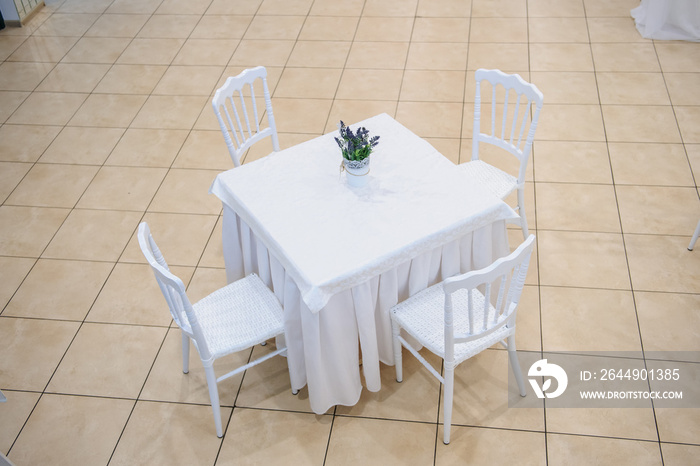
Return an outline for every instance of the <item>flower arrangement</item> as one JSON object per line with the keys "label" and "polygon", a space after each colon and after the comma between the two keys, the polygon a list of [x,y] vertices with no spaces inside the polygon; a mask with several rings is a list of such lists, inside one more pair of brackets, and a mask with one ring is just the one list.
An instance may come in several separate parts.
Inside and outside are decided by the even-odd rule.
{"label": "flower arrangement", "polygon": [[369,137],[369,131],[364,127],[360,127],[355,133],[341,120],[339,124],[339,130],[341,138],[336,137],[334,138],[341,150],[343,158],[349,161],[361,161],[366,159],[372,152],[373,148],[377,146],[380,136]]}

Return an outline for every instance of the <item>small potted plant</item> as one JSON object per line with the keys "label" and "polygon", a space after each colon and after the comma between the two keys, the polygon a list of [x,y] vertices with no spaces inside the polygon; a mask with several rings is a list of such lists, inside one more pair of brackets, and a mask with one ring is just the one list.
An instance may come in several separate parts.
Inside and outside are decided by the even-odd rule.
{"label": "small potted plant", "polygon": [[339,127],[340,138],[335,137],[335,140],[341,150],[343,158],[343,164],[341,169],[345,169],[347,176],[347,181],[350,186],[365,186],[369,169],[369,157],[373,150],[378,145],[379,136],[369,137],[369,131],[365,127],[361,127],[354,133],[341,119]]}

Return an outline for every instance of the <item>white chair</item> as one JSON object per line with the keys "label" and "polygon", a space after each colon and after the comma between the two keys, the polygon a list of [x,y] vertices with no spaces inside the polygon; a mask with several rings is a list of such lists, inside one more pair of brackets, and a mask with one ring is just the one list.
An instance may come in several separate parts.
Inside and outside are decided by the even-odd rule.
{"label": "white chair", "polygon": [[[255,143],[267,137],[271,137],[274,152],[280,150],[278,138],[267,80],[267,70],[262,65],[245,71],[234,77],[229,77],[223,86],[216,91],[212,101],[213,108],[216,115],[228,149],[235,166],[240,166],[242,155]],[[261,119],[258,114],[258,108],[256,102],[256,90],[254,86],[256,80],[261,80],[265,107],[265,113],[269,125],[261,130]]]}
{"label": "white chair", "polygon": [[[397,382],[402,382],[402,346],[407,348],[444,386],[444,414],[443,419],[444,443],[449,445],[452,411],[455,367],[462,362],[499,342],[507,348],[511,366],[518,384],[521,396],[526,396],[525,387],[516,352],[515,339],[516,310],[523,287],[535,238],[531,234],[512,254],[497,260],[488,267],[449,278],[418,293],[391,309],[391,314],[396,375]],[[444,360],[444,377],[400,334],[402,330],[420,344]],[[485,291],[483,295],[477,287]]]}
{"label": "white chair", "polygon": [[0,391],[0,402],[6,402],[7,400],[6,396],[5,396],[1,390]]}
{"label": "white chair", "polygon": [[[471,181],[478,181],[500,198],[504,199],[517,188],[517,211],[520,218],[515,223],[519,224],[526,238],[529,234],[524,203],[525,174],[539,116],[543,103],[543,96],[536,86],[526,82],[517,74],[508,75],[498,70],[478,69],[475,74],[476,87],[471,161],[458,165]],[[516,177],[480,159],[480,143],[487,143],[505,150],[518,159],[520,168]],[[481,90],[484,82],[489,83],[491,88],[490,123],[482,126]]]}
{"label": "white chair", "polygon": [[692,251],[698,238],[700,235],[700,222],[699,220],[688,248],[688,250]]}
{"label": "white chair", "polygon": [[250,275],[214,292],[196,303],[191,304],[186,294],[183,282],[170,272],[166,262],[152,237],[148,224],[144,222],[139,225],[138,234],[139,245],[154,273],[157,281],[170,309],[171,315],[182,332],[183,373],[189,373],[189,344],[191,338],[204,366],[214,416],[217,436],[223,437],[217,383],[271,358],[286,353],[286,347],[282,347],[217,378],[213,366],[215,360],[229,354],[247,349],[284,333],[282,309],[276,297],[256,275]]}

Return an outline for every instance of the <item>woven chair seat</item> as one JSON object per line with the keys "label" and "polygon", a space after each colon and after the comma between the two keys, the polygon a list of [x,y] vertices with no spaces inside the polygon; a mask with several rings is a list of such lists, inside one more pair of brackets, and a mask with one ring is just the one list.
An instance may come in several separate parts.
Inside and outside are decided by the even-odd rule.
{"label": "woven chair seat", "polygon": [[277,298],[256,274],[251,274],[216,291],[194,304],[193,308],[199,321],[208,344],[214,358],[249,348],[261,342],[283,333],[283,311]]}
{"label": "woven chair seat", "polygon": [[458,165],[458,166],[469,178],[482,184],[491,192],[498,197],[502,199],[506,197],[517,188],[518,180],[516,177],[509,174],[481,160],[474,160]]}
{"label": "woven chair seat", "polygon": [[[392,311],[395,319],[401,327],[414,337],[429,350],[444,359],[445,355],[444,321],[445,299],[442,283],[438,283],[420,292],[394,307]],[[475,355],[498,342],[506,339],[509,335],[514,333],[515,329],[504,326],[484,337],[465,343],[458,343],[454,345],[455,365]],[[453,323],[455,335],[470,333],[467,309],[468,303],[468,295],[467,290],[461,290],[453,293]],[[473,301],[475,333],[481,331],[484,314],[484,296],[475,288],[472,295]],[[494,307],[489,305],[488,318],[491,323],[496,311]]]}

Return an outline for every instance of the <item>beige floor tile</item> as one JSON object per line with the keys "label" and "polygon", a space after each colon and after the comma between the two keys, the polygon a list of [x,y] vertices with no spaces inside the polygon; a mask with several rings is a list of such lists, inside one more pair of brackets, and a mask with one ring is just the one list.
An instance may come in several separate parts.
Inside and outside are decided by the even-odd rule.
{"label": "beige floor tile", "polygon": [[82,104],[88,96],[88,94],[71,93],[32,93],[22,104],[9,119],[7,123],[26,124],[53,125],[62,125],[66,124]]}
{"label": "beige floor tile", "polygon": [[76,207],[83,209],[103,209],[145,211],[148,207],[166,175],[168,169],[162,168],[120,167],[102,167],[97,174],[94,179],[81,198]]}
{"label": "beige floor tile", "polygon": [[2,392],[7,398],[7,402],[0,405],[0,414],[3,418],[3,422],[0,426],[0,452],[6,455],[36,404],[39,398],[40,394],[31,392],[9,391]]}
{"label": "beige floor tile", "polygon": [[[518,307],[517,312],[516,346],[519,351],[542,351],[542,345],[539,289],[536,285],[525,284]],[[528,277],[535,276],[537,269],[536,257],[533,253],[531,259]],[[533,228],[530,233],[536,234]],[[514,246],[520,243],[513,243]]]}
{"label": "beige floor tile", "polygon": [[239,41],[235,40],[219,39],[191,39],[187,40],[178,54],[173,61],[173,65],[216,65],[223,66],[228,63]]}
{"label": "beige floor tile", "polygon": [[224,287],[228,284],[227,280],[225,267],[206,267],[199,264],[187,288],[188,297],[192,302],[196,302],[202,299],[216,290]]}
{"label": "beige floor tile", "polygon": [[115,127],[124,128],[128,127],[144,104],[147,96],[139,95],[95,94],[91,94],[72,119],[70,120],[69,125],[74,126],[84,126]]}
{"label": "beige floor tile", "polygon": [[400,99],[403,101],[429,101],[452,102],[462,102],[465,85],[465,73],[462,71],[442,71],[420,70],[405,70],[403,77]]}
{"label": "beige floor tile", "polygon": [[105,165],[151,167],[170,167],[187,137],[187,130],[165,130],[129,128],[123,135],[105,162]]}
{"label": "beige floor tile", "polygon": [[[685,294],[635,292],[635,297],[639,326],[645,351],[651,352],[656,351],[675,352],[696,351],[699,334],[697,322],[698,318],[696,310],[700,308],[700,299],[699,295]],[[678,359],[688,360],[689,354],[678,354]],[[672,354],[667,354],[668,359],[674,358]]]}
{"label": "beige floor tile", "polygon": [[585,14],[582,3],[574,2],[561,2],[557,0],[530,0],[527,2],[528,12],[528,17],[532,18],[547,17],[584,17]]}
{"label": "beige floor tile", "polygon": [[538,233],[539,263],[540,279],[542,285],[600,288],[625,290],[630,289],[630,280],[626,265],[625,249],[621,235],[609,233],[575,232],[545,231],[541,229]]}
{"label": "beige floor tile", "polygon": [[[435,465],[461,464],[494,464],[510,462],[519,462],[536,465],[546,463],[545,437],[543,433],[453,426],[449,445],[443,445],[442,440],[442,428],[439,433],[440,437],[437,442]],[[508,448],[503,447],[508,444]]]}
{"label": "beige floor tile", "polygon": [[[526,18],[490,18],[476,17],[471,19],[469,34],[469,41],[475,43],[479,42],[492,43],[522,43],[527,42],[528,30]],[[466,41],[466,39],[459,41]]]}
{"label": "beige floor tile", "polygon": [[686,43],[674,41],[666,43],[655,43],[654,47],[658,56],[661,67],[664,72],[700,72],[700,51],[690,43]]}
{"label": "beige floor tile", "polygon": [[256,13],[263,0],[214,0],[209,7],[206,13],[208,14],[221,15],[252,15]]}
{"label": "beige floor tile", "polygon": [[615,197],[616,191],[612,185],[602,184],[546,183],[541,182],[536,185],[537,207],[537,228],[556,230],[593,231],[617,233],[621,232],[620,225],[620,220]]}
{"label": "beige floor tile", "polygon": [[[452,426],[460,425],[505,428],[539,431],[544,431],[544,413],[542,401],[532,396],[520,397],[516,383],[509,384],[509,379],[513,377],[506,351],[490,349],[480,353],[457,366],[455,370],[454,402],[452,416]],[[532,357],[538,357],[538,353],[529,356],[521,351],[519,356],[521,368],[530,367]],[[441,423],[444,415],[444,388],[439,413]],[[442,439],[442,427],[438,437]]]}
{"label": "beige floor tile", "polygon": [[[323,464],[333,423],[331,416],[319,416],[303,413],[281,412],[262,410],[238,409],[234,410],[228,430],[216,464],[220,466],[244,463],[263,464],[274,462],[281,458],[292,464]],[[276,428],[270,429],[273,424]]]}
{"label": "beige floor tile", "polygon": [[[474,70],[482,68],[491,69],[499,69],[507,73],[511,73],[528,68],[529,53],[527,44],[523,43],[516,43],[510,44],[504,48],[502,44],[494,43],[471,43],[469,46],[469,54],[467,68],[469,70]],[[458,67],[459,62],[455,62],[455,66],[448,69],[463,69],[463,65]],[[441,47],[446,44],[440,43]]]}
{"label": "beige floor tile", "polygon": [[50,208],[4,206],[0,207],[0,254],[10,256],[38,257],[55,234],[70,212],[68,209]]}
{"label": "beige floor tile", "polygon": [[676,186],[694,186],[692,175],[688,163],[688,159],[682,145],[676,144],[628,143],[608,143],[611,163],[616,185],[622,185],[626,184],[639,185]]}
{"label": "beige floor tile", "polygon": [[4,202],[22,180],[32,167],[32,163],[10,162],[0,162],[0,201]]}
{"label": "beige floor tile", "polygon": [[89,37],[119,37],[132,38],[136,36],[150,17],[145,14],[110,14],[112,15],[99,17],[85,33],[84,36]]}
{"label": "beige floor tile", "polygon": [[658,443],[598,437],[547,434],[547,446],[548,460],[554,464],[584,465],[589,464],[618,464],[632,462],[638,465],[663,465],[661,458]]}
{"label": "beige floor tile", "polygon": [[[196,406],[180,404],[138,401],[132,413],[111,459],[109,464],[120,465],[147,464],[158,465],[168,465],[177,463],[198,464],[212,464],[216,458],[222,441],[216,435],[211,409],[207,406]],[[222,411],[223,423],[230,417],[231,410],[225,407]],[[168,423],[163,423],[163,419],[167,419]]]}
{"label": "beige floor tile", "polygon": [[660,73],[626,73],[616,72],[614,73],[597,73],[596,75],[600,96],[600,103],[605,104],[638,105],[670,105],[669,96],[664,79],[664,76]]}
{"label": "beige floor tile", "polygon": [[61,60],[72,47],[74,46],[78,39],[77,37],[46,37],[32,36],[22,43],[8,59],[8,61],[27,62],[44,62],[55,63]]}
{"label": "beige floor tile", "polygon": [[459,163],[461,144],[461,140],[457,138],[428,138],[427,141],[439,152],[455,164]]}
{"label": "beige floor tile", "polygon": [[661,448],[665,465],[675,465],[692,464],[692,463],[700,452],[700,446],[694,445],[683,445],[667,443],[662,443]]}
{"label": "beige floor tile", "polygon": [[[307,387],[302,388],[295,396],[292,392],[287,361],[286,357],[276,357],[247,370],[244,376],[242,384],[236,400],[236,406],[301,412],[311,412]],[[257,359],[276,349],[275,341],[270,341],[264,347],[259,345],[254,347],[251,359]]]}
{"label": "beige floor tile", "polygon": [[[4,356],[0,363],[0,368],[3,374],[3,389],[9,389],[39,391],[44,390],[80,325],[78,322],[56,321],[37,319],[25,319],[6,317],[0,317],[0,345]],[[39,346],[36,341],[42,342]]]}
{"label": "beige floor tile", "polygon": [[221,131],[207,131],[193,130],[189,134],[172,166],[175,168],[226,170],[233,168],[233,164]]}
{"label": "beige floor tile", "polygon": [[[571,105],[551,104],[544,108],[540,115],[535,140],[540,141],[589,141],[593,142],[606,141],[607,126],[604,127],[603,119],[599,105]],[[608,124],[607,118],[604,124]],[[609,131],[607,135],[610,139]]]}
{"label": "beige floor tile", "polygon": [[156,11],[156,14],[169,15],[179,14],[194,15],[200,15],[205,13],[211,2],[210,0],[164,0],[163,2]]}
{"label": "beige floor tile", "polygon": [[29,94],[28,92],[10,91],[0,91],[0,123],[4,123],[10,116],[21,104]]}
{"label": "beige floor tile", "polygon": [[411,40],[414,42],[442,42],[445,37],[449,37],[452,42],[468,42],[470,37],[470,18],[440,18],[418,17],[415,22]]}
{"label": "beige floor tile", "polygon": [[472,17],[527,17],[527,10],[526,3],[519,2],[515,0],[472,0],[472,9],[471,13]]}
{"label": "beige floor tile", "polygon": [[15,125],[5,124],[0,127],[0,137],[3,142],[0,146],[0,159],[4,161],[25,162],[34,162],[39,159],[44,152],[61,130],[61,126],[19,125]]}
{"label": "beige floor tile", "polygon": [[94,90],[95,93],[114,94],[150,94],[165,72],[167,67],[163,65],[113,65]]}
{"label": "beige floor tile", "polygon": [[612,184],[612,179],[608,154],[605,142],[540,141],[536,134],[533,152],[534,177],[537,182],[559,182]]}
{"label": "beige floor tile", "polygon": [[697,219],[700,219],[700,204],[698,200],[698,194],[696,188],[643,186],[617,186],[616,191],[623,231],[627,233],[632,233],[666,235],[682,235],[694,231]]}
{"label": "beige floor tile", "polygon": [[412,42],[410,46],[406,65],[406,69],[431,70],[464,70],[469,50],[469,45],[465,43],[456,43],[452,44],[419,42]]}
{"label": "beige floor tile", "polygon": [[379,16],[383,17],[406,16],[412,16],[412,14],[416,9],[419,0],[408,0],[404,1],[400,0],[366,0],[362,14],[368,16]]}
{"label": "beige floor tile", "polygon": [[223,257],[222,228],[222,217],[219,218],[202,256],[200,260],[199,266],[204,267],[208,267],[225,268],[225,263]]}
{"label": "beige floor tile", "polygon": [[595,64],[596,71],[633,72],[657,72],[661,71],[656,53],[654,47],[651,43],[643,43],[639,44],[633,43],[592,43],[591,47]]}
{"label": "beige floor tile", "polygon": [[149,212],[160,212],[219,215],[221,208],[221,202],[214,196],[209,195],[208,190],[218,172],[211,170],[192,170],[171,169],[166,176],[148,208]]}
{"label": "beige floor tile", "polygon": [[416,11],[417,15],[428,17],[469,17],[471,8],[471,0],[451,0],[447,1],[439,0],[420,0]]}
{"label": "beige floor tile", "polygon": [[[148,212],[142,220],[148,223],[154,238],[169,265],[196,266],[217,220],[216,216],[203,215],[173,214]],[[138,245],[135,234],[130,237],[129,243],[120,260],[122,262],[147,263]]]}
{"label": "beige floor tile", "polygon": [[244,15],[238,12],[236,16],[230,15],[223,15],[207,14],[200,19],[195,28],[189,36],[192,39],[240,39],[252,20],[252,16]]}
{"label": "beige floor tile", "polygon": [[646,41],[636,29],[634,20],[630,17],[588,17],[587,22],[591,43],[602,42],[644,42]]}
{"label": "beige floor tile", "polygon": [[621,17],[619,16],[628,17],[629,15],[629,10],[639,5],[633,0],[622,0],[615,2],[611,2],[604,0],[584,0],[584,5],[586,9],[586,13],[588,17]]}
{"label": "beige floor tile", "polygon": [[608,140],[612,142],[650,142],[673,143],[681,142],[680,135],[676,119],[678,112],[678,106],[675,110],[670,106],[651,106],[603,105],[602,110]]}
{"label": "beige floor tile", "polygon": [[[626,234],[625,240],[632,284],[635,290],[642,291],[664,291],[668,292],[695,293],[700,292],[700,263],[695,255],[687,251],[689,236],[676,237],[672,236],[657,236]],[[692,227],[687,234],[692,235]]]}
{"label": "beige floor tile", "polygon": [[391,420],[355,418],[349,417],[338,417],[334,420],[325,463],[331,465],[347,465],[365,462],[369,458],[378,464],[425,465],[433,462],[435,447],[435,436],[436,428],[435,424],[415,423],[403,423]]}
{"label": "beige floor tile", "polygon": [[541,286],[540,290],[542,303],[542,321],[543,347],[545,351],[641,351],[640,337],[637,326],[633,296],[630,291]]}
{"label": "beige floor tile", "polygon": [[8,62],[3,62],[0,66],[0,89],[7,91],[33,91],[51,71],[55,65],[54,63]]}
{"label": "beige floor tile", "polygon": [[[403,351],[403,379],[401,383],[396,382],[396,373],[394,367],[381,364],[380,370],[381,380],[381,390],[377,392],[371,392],[364,387],[358,404],[352,406],[336,406],[336,414],[357,417],[364,417],[414,421],[427,423],[435,422],[438,413],[440,389],[440,383],[409,351]],[[439,371],[442,365],[442,359],[427,350],[423,350],[421,354]]]}
{"label": "beige floor tile", "polygon": [[43,163],[97,165],[103,164],[124,133],[124,129],[118,128],[74,127],[64,127],[39,160]]}
{"label": "beige floor tile", "polygon": [[[346,62],[352,43],[345,41],[297,41],[287,63],[288,66],[299,68],[343,68]],[[363,50],[374,50],[368,47],[364,47]]]}
{"label": "beige floor tile", "polygon": [[120,64],[168,65],[172,62],[184,43],[186,39],[178,38],[137,38],[130,42],[128,46],[119,57],[118,62]]}
{"label": "beige floor tile", "polygon": [[338,99],[378,100],[382,99],[389,100],[397,100],[400,92],[403,72],[399,70],[372,70],[346,69],[343,73],[335,95]]}
{"label": "beige floor tile", "polygon": [[181,96],[150,96],[139,112],[131,123],[131,127],[136,128],[165,129],[191,129],[202,109],[204,102],[208,98],[201,96]]}
{"label": "beige floor tile", "polygon": [[184,14],[176,15],[152,15],[140,30],[137,37],[141,39],[168,39],[187,38],[196,26],[199,20],[199,16]]}
{"label": "beige floor tile", "polygon": [[[204,405],[208,408],[206,416],[207,422],[211,423],[211,430],[214,431],[214,423],[207,384],[203,367],[195,347],[190,342],[189,373],[183,374],[182,346],[181,331],[174,325],[169,331],[145,383],[140,399],[145,400],[198,404]],[[221,406],[232,407],[236,399],[243,375],[236,375],[223,381],[218,384],[219,397]],[[249,349],[215,360],[214,368],[217,375],[221,376],[247,363],[250,353]],[[168,313],[163,299],[162,312]],[[152,284],[157,287],[154,279]]]}
{"label": "beige floor tile", "polygon": [[135,232],[139,220],[142,214],[138,212],[124,212],[105,210],[73,210],[54,237],[42,256],[48,258],[107,261],[116,261],[122,252],[130,236]]}
{"label": "beige floor tile", "polygon": [[98,18],[98,14],[74,14],[64,13],[62,14],[55,14],[51,16],[38,27],[34,33],[35,36],[82,36],[93,24]]}
{"label": "beige floor tile", "polygon": [[[5,203],[11,205],[17,205],[47,207],[56,207],[73,208],[97,172],[97,167],[89,166],[78,166],[43,164],[36,164],[29,172]],[[65,184],[61,182],[69,178],[72,183]]]}
{"label": "beige floor tile", "polygon": [[85,317],[100,291],[113,267],[111,263],[104,263],[80,261],[46,260],[40,259],[33,268],[3,312],[3,316],[11,316],[31,318],[60,319],[82,321]]}
{"label": "beige floor tile", "polygon": [[75,45],[65,56],[61,61],[67,63],[102,63],[113,64],[130,44],[131,39],[127,38],[82,37]]}
{"label": "beige floor tile", "polygon": [[656,440],[657,436],[653,409],[637,408],[578,408],[574,409],[556,408],[551,408],[546,411],[548,432],[578,434],[631,439],[644,440]]}
{"label": "beige floor tile", "polygon": [[229,63],[236,66],[251,67],[262,65],[267,67],[276,66],[284,66],[289,58],[296,41],[290,40],[265,40],[247,39],[241,41],[235,51]]}
{"label": "beige floor tile", "polygon": [[317,16],[357,16],[362,9],[365,0],[350,0],[340,3],[330,0],[316,0],[311,7],[308,15]]}
{"label": "beige floor tile", "polygon": [[663,76],[665,80],[671,100],[674,105],[700,105],[700,73],[672,73],[666,72]]}
{"label": "beige floor tile", "polygon": [[[165,300],[149,266],[145,264],[136,264],[118,263],[111,272],[103,288],[84,320],[89,322],[160,326],[169,326],[172,320]],[[172,267],[171,271],[187,283],[192,273],[192,268]]]}
{"label": "beige floor tile", "polygon": [[101,398],[69,396],[46,394],[40,400],[12,449],[8,458],[16,464],[53,465],[70,465],[78,463],[89,464],[104,464],[108,462],[132,409],[133,401]]}
{"label": "beige floor tile", "polygon": [[[324,130],[329,112],[333,101],[325,99],[302,99],[280,98],[273,98],[272,102],[274,111],[277,129],[279,133],[295,133],[316,134],[321,135]],[[303,114],[303,118],[298,117]]]}
{"label": "beige floor tile", "polygon": [[337,125],[341,119],[351,124],[355,122],[358,122],[379,114],[384,113],[395,116],[397,105],[397,101],[389,101],[379,100],[375,101],[357,100],[347,100],[335,99],[331,108],[327,126],[318,134],[331,132],[337,130]]}
{"label": "beige floor tile", "polygon": [[[299,37],[299,34],[305,24],[305,17],[301,16],[255,16],[248,27],[243,38],[246,39],[289,40],[294,40],[298,38],[304,40],[309,38]],[[326,39],[334,40],[329,38]]]}
{"label": "beige floor tile", "polygon": [[544,94],[546,104],[599,104],[598,88],[596,81],[596,74],[589,72],[547,72],[533,71],[531,74],[531,82]]}
{"label": "beige floor tile", "polygon": [[0,309],[4,309],[6,305],[19,287],[26,276],[34,265],[35,259],[8,257],[0,257]]}
{"label": "beige floor tile", "polygon": [[137,398],[166,333],[165,328],[125,325],[86,323],[83,324],[52,378],[47,388],[50,392],[112,397]]}
{"label": "beige floor tile", "polygon": [[265,15],[307,15],[314,0],[264,0],[256,14]]}
{"label": "beige floor tile", "polygon": [[396,114],[396,119],[415,133],[422,137],[440,137],[455,138],[460,136],[462,105],[454,103],[410,102],[399,102]]}
{"label": "beige floor tile", "polygon": [[675,106],[674,108],[684,143],[700,143],[700,131],[698,128],[700,125],[700,106]]}
{"label": "beige floor tile", "polygon": [[56,11],[56,12],[61,14],[65,13],[84,14],[93,13],[95,14],[104,12],[111,2],[108,0],[94,0],[87,2],[83,0],[67,0],[66,2],[62,3]]}
{"label": "beige floor tile", "polygon": [[306,98],[329,99],[333,98],[339,86],[338,84],[341,78],[342,70],[338,69],[294,68],[285,68],[281,78],[274,91],[274,97],[293,98]]}
{"label": "beige floor tile", "polygon": [[153,91],[153,95],[198,95],[209,96],[215,89],[215,85],[219,79],[223,71],[223,66],[170,66],[161,79]]}
{"label": "beige floor tile", "polygon": [[[345,64],[346,68],[385,69],[403,69],[406,63],[409,43],[403,42],[354,42],[346,63]],[[342,54],[335,49],[334,54],[344,58]]]}
{"label": "beige floor tile", "polygon": [[2,36],[2,39],[0,39],[0,60],[5,61],[27,38],[23,36]]}
{"label": "beige floor tile", "polygon": [[354,40],[357,41],[380,41],[403,42],[410,41],[413,27],[413,18],[387,17],[371,17],[363,16],[358,25]]}
{"label": "beige floor tile", "polygon": [[531,71],[548,71],[571,72],[589,72],[594,71],[591,49],[588,44],[568,43],[539,43],[539,44],[529,44],[530,61],[529,66]]}
{"label": "beige floor tile", "polygon": [[679,408],[675,409],[669,408],[656,408],[655,411],[657,417],[657,421],[660,440],[664,442],[697,443],[697,437],[695,434],[695,430],[700,412],[699,408]]}
{"label": "beige floor tile", "polygon": [[686,152],[696,180],[700,179],[700,144],[696,145],[689,144],[685,144]]}
{"label": "beige floor tile", "polygon": [[42,82],[36,91],[59,92],[80,92],[89,93],[94,89],[109,69],[109,65],[103,64],[79,64],[59,63]]}
{"label": "beige floor tile", "polygon": [[528,18],[528,25],[529,41],[532,43],[589,43],[589,38],[587,25],[585,17],[574,17],[564,18],[560,17],[552,18],[541,18]]}

